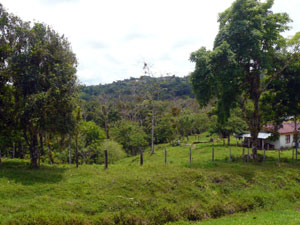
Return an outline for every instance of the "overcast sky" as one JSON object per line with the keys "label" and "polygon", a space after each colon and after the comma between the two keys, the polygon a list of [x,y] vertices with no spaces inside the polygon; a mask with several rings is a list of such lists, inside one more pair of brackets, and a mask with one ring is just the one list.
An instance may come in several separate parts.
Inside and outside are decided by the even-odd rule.
{"label": "overcast sky", "polygon": [[[0,1],[8,11],[17,15],[27,21],[44,22],[60,33],[65,35],[71,43],[73,50],[77,56],[79,64],[77,73],[81,84],[103,84],[131,77],[138,77],[144,73],[142,69],[144,60],[153,66],[151,70],[158,76],[169,74],[180,76],[188,75],[192,71],[194,66],[189,60],[189,54],[203,46],[212,49],[214,38],[218,31],[217,17],[218,13],[223,11],[231,5],[234,0],[122,0],[0,0]],[[293,20],[292,30],[284,35],[291,35],[300,30],[300,0],[275,0],[274,12],[287,12]]]}

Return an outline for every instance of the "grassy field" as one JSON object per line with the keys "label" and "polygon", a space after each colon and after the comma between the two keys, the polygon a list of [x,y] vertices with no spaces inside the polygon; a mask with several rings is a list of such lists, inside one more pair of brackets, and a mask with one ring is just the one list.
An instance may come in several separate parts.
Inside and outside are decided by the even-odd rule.
{"label": "grassy field", "polygon": [[[0,168],[0,224],[6,224],[129,224],[267,224],[281,224],[281,220],[288,224],[299,224],[300,192],[300,162],[292,161],[292,151],[285,151],[281,153],[281,162],[277,163],[278,151],[267,151],[267,159],[265,163],[243,162],[241,158],[243,148],[231,146],[232,162],[228,160],[229,148],[215,143],[215,161],[211,162],[211,143],[206,143],[192,146],[192,162],[189,166],[189,146],[182,145],[177,147],[163,146],[157,146],[155,154],[150,155],[147,151],[144,155],[144,166],[139,166],[139,157],[132,157],[126,158],[112,165],[106,170],[100,165],[82,165],[78,170],[72,165],[44,165],[38,170],[28,170],[28,162],[19,160],[4,160]],[[168,163],[164,164],[164,147],[167,147]]]}
{"label": "grassy field", "polygon": [[224,218],[207,220],[199,223],[191,223],[184,221],[172,223],[168,223],[168,224],[173,225],[251,225],[255,224],[264,225],[280,225],[284,224],[293,225],[299,225],[300,223],[300,214],[299,210],[273,210],[275,211],[250,213],[245,213],[242,215],[237,215],[225,217]]}

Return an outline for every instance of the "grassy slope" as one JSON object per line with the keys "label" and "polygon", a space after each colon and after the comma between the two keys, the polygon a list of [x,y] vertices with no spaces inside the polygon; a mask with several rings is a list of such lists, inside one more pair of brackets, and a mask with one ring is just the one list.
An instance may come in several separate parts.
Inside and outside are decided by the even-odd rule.
{"label": "grassy slope", "polygon": [[[0,224],[163,224],[170,221],[187,220],[200,220],[224,216],[229,214],[249,212],[262,212],[276,210],[283,213],[288,207],[290,215],[299,215],[295,210],[300,204],[300,180],[299,173],[300,163],[291,161],[291,150],[281,153],[282,161],[279,165],[277,161],[277,152],[267,152],[267,163],[244,163],[240,160],[241,148],[232,147],[232,154],[233,162],[228,162],[228,149],[220,145],[215,146],[215,162],[211,162],[211,144],[198,144],[192,151],[192,166],[188,165],[188,146],[174,147],[168,147],[168,164],[164,165],[164,151],[160,149],[152,156],[145,152],[144,167],[139,166],[139,157],[132,157],[122,160],[114,165],[110,165],[108,170],[104,170],[102,166],[96,165],[82,166],[78,169],[67,165],[43,165],[40,170],[26,170],[27,162],[14,160],[5,161],[0,167]],[[221,224],[228,224],[226,220],[233,221],[237,220],[236,224],[243,224],[236,219],[231,217],[217,220]],[[252,215],[239,217],[246,223],[251,220]],[[261,217],[256,217],[262,221],[270,217],[260,213]],[[208,224],[216,224],[208,220]]]}
{"label": "grassy slope", "polygon": [[181,222],[167,223],[170,225],[226,225],[250,225],[254,224],[267,225],[280,225],[284,224],[295,225],[299,225],[300,223],[300,212],[296,210],[277,210],[273,211],[262,212],[250,213],[246,213],[242,215],[238,215],[230,216],[218,219],[213,219],[197,223],[191,223],[183,221]]}

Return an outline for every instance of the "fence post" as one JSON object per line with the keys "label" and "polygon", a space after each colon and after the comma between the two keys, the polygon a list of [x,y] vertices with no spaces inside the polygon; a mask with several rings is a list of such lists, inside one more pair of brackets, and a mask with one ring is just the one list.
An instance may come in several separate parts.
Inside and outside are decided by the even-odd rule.
{"label": "fence post", "polygon": [[212,161],[214,161],[214,144],[212,147]]}
{"label": "fence post", "polygon": [[192,158],[191,153],[191,148],[189,148],[189,165],[191,165]]}
{"label": "fence post", "polygon": [[298,143],[296,146],[296,162],[298,159]]}
{"label": "fence post", "polygon": [[278,161],[280,164],[280,150],[278,150]]}
{"label": "fence post", "polygon": [[264,152],[263,161],[265,161],[266,154],[264,144],[264,140],[262,140],[262,149]]}
{"label": "fence post", "polygon": [[249,148],[249,146],[248,148],[247,161],[248,163],[250,159]]}
{"label": "fence post", "polygon": [[142,167],[143,163],[143,151],[141,147],[140,149],[140,164]]}
{"label": "fence post", "polygon": [[164,153],[165,157],[165,164],[167,164],[167,148],[165,146],[165,155]]}
{"label": "fence post", "polygon": [[292,149],[292,160],[294,160],[294,149]]}
{"label": "fence post", "polygon": [[107,150],[104,150],[104,155],[105,157],[104,161],[105,165],[105,169],[109,168],[108,167],[108,157]]}
{"label": "fence post", "polygon": [[229,160],[231,163],[231,148],[229,148]]}
{"label": "fence post", "polygon": [[247,158],[247,162],[249,162],[250,158],[249,152],[250,144],[250,137],[248,140],[248,151]]}
{"label": "fence post", "polygon": [[242,158],[244,163],[245,159],[245,148],[243,147]]}

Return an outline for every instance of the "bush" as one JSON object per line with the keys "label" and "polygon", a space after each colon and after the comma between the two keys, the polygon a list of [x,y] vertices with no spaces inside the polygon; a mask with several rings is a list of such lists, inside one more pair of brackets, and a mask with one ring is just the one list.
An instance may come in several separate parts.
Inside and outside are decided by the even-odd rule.
{"label": "bush", "polygon": [[111,134],[114,139],[115,140],[123,146],[127,154],[135,155],[138,151],[140,147],[144,147],[148,145],[149,144],[146,139],[147,139],[147,136],[144,131],[142,127],[132,122],[127,121],[123,120],[124,121],[117,122],[113,128],[111,130]]}
{"label": "bush", "polygon": [[114,162],[126,157],[126,154],[122,147],[122,145],[112,140],[105,140],[101,145],[101,151],[103,155],[103,160],[104,158],[104,150],[107,150],[108,152],[108,162],[110,163],[114,163]]}

